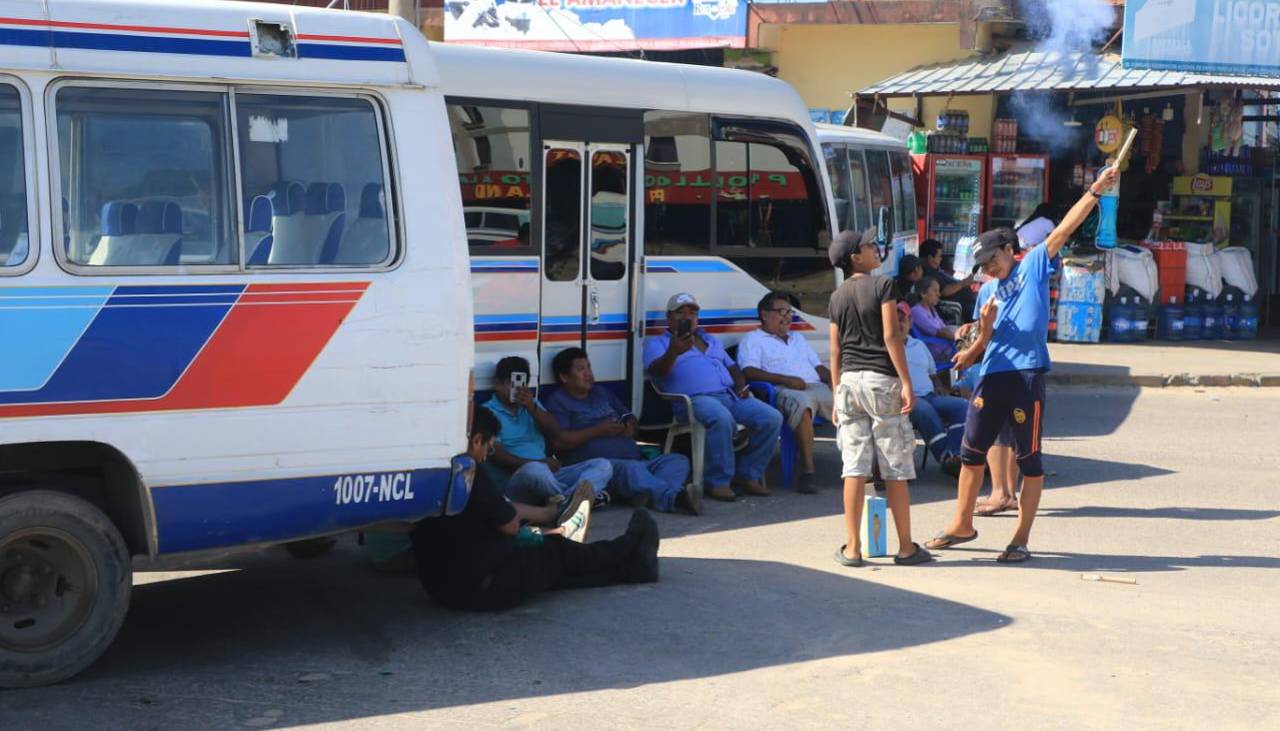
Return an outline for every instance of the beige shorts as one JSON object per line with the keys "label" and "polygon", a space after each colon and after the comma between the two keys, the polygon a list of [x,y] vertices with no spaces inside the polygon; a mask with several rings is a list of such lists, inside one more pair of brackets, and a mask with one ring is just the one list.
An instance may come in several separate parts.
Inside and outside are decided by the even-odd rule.
{"label": "beige shorts", "polygon": [[777,405],[792,430],[798,429],[805,411],[810,411],[811,417],[831,418],[834,402],[830,387],[823,383],[809,383],[804,391],[781,387],[776,387]]}
{"label": "beige shorts", "polygon": [[838,421],[837,441],[841,451],[843,465],[842,477],[871,477],[873,465],[879,464],[881,478],[887,480],[909,480],[915,478],[914,457],[915,438],[908,415],[902,413],[902,387],[899,379],[868,371],[843,372],[835,397]]}

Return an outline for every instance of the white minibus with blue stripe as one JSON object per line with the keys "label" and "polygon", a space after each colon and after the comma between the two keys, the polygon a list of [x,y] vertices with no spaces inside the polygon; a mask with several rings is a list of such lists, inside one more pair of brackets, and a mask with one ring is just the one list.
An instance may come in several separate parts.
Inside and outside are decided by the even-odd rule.
{"label": "white minibus with blue stripe", "polygon": [[0,12],[0,523],[0,688],[45,684],[76,674],[104,651],[121,625],[131,595],[131,559],[305,540],[377,524],[403,524],[461,509],[469,491],[464,436],[473,357],[471,280],[449,123],[431,48],[415,28],[389,16],[207,0],[167,3],[139,0],[6,0]]}

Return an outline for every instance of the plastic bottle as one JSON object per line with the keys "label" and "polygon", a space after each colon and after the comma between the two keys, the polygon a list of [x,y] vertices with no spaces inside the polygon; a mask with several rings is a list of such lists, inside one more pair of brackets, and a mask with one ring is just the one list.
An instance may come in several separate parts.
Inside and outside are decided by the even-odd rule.
{"label": "plastic bottle", "polygon": [[1130,308],[1125,297],[1121,297],[1118,302],[1112,305],[1110,323],[1109,338],[1111,342],[1120,343],[1129,341],[1131,324]]}
{"label": "plastic bottle", "polygon": [[1203,308],[1203,339],[1217,339],[1221,337],[1220,325],[1222,318],[1222,305],[1216,302],[1206,299]]}
{"label": "plastic bottle", "polygon": [[1130,342],[1146,341],[1149,337],[1149,328],[1151,308],[1149,304],[1140,297],[1135,297],[1131,312],[1130,329]]}
{"label": "plastic bottle", "polygon": [[1185,331],[1185,309],[1178,305],[1176,297],[1170,297],[1167,304],[1161,307],[1157,334],[1160,339],[1172,341],[1179,341],[1183,339]]}
{"label": "plastic bottle", "polygon": [[1199,289],[1192,287],[1187,287],[1186,303],[1184,307],[1184,325],[1183,334],[1185,340],[1199,340],[1204,338],[1203,321],[1203,304],[1199,295]]}
{"label": "plastic bottle", "polygon": [[1225,300],[1220,328],[1223,339],[1233,340],[1237,338],[1238,330],[1239,309],[1233,294],[1227,294]]}
{"label": "plastic bottle", "polygon": [[908,137],[907,141],[907,145],[910,153],[917,154],[925,153],[927,150],[927,141],[923,132],[919,129],[914,129]]}
{"label": "plastic bottle", "polygon": [[1095,241],[1096,247],[1102,249],[1111,249],[1117,246],[1117,217],[1119,205],[1119,185],[1117,184],[1102,195],[1099,201],[1099,219]]}
{"label": "plastic bottle", "polygon": [[1251,340],[1257,338],[1259,310],[1256,303],[1254,303],[1251,296],[1246,295],[1243,302],[1240,306],[1239,316],[1237,322],[1237,338],[1243,340]]}

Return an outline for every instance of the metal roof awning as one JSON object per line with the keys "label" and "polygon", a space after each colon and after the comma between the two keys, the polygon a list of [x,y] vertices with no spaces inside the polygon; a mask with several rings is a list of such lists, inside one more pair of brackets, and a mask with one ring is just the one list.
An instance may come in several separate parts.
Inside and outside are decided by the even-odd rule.
{"label": "metal roof awning", "polygon": [[1120,89],[1142,91],[1190,87],[1229,86],[1256,89],[1280,89],[1280,78],[1248,76],[1196,74],[1174,71],[1123,68],[1119,54],[1065,53],[1022,50],[991,56],[978,56],[954,62],[920,67],[895,75],[857,92],[858,96],[877,96],[883,98],[938,95],[967,95],[1037,91],[1088,92]]}

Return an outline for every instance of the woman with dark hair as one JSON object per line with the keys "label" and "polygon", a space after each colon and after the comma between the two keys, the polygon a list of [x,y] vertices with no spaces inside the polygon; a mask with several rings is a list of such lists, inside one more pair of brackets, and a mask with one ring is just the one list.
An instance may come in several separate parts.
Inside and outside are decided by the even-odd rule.
{"label": "woman with dark hair", "polygon": [[1053,203],[1045,202],[1037,206],[1015,229],[1019,243],[1022,249],[1030,249],[1042,243],[1059,223],[1061,219],[1060,208]]}
{"label": "woman with dark hair", "polygon": [[896,297],[901,300],[913,301],[915,285],[925,276],[920,258],[913,255],[904,255],[899,263],[898,273],[895,281]]}
{"label": "woman with dark hair", "polygon": [[955,353],[955,329],[947,325],[938,312],[936,308],[941,299],[941,289],[938,280],[932,277],[925,277],[916,286],[917,302],[911,309],[913,325],[920,334],[929,338],[924,341],[937,362],[948,362]]}

